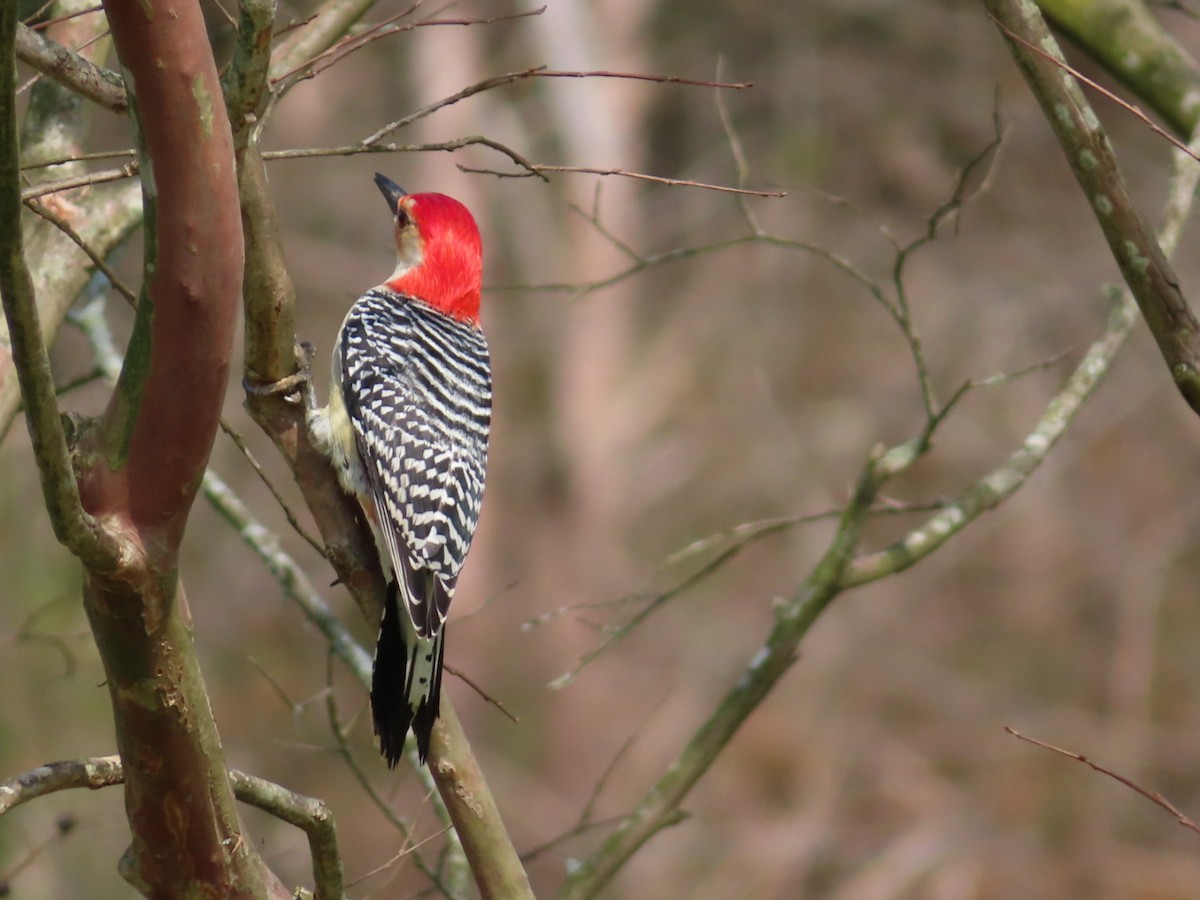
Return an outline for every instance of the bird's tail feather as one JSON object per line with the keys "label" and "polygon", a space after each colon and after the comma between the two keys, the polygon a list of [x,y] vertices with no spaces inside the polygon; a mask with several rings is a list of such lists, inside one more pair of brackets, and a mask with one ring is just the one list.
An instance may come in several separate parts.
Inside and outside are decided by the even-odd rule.
{"label": "bird's tail feather", "polygon": [[381,751],[390,768],[402,757],[407,734],[411,726],[417,741],[419,759],[424,762],[428,754],[433,726],[439,714],[445,628],[428,641],[406,633],[399,604],[397,582],[390,580],[375,655],[372,678],[371,703],[375,732],[379,737]]}
{"label": "bird's tail feather", "polygon": [[433,726],[440,712],[440,697],[442,676],[445,627],[430,639],[417,639],[405,685],[405,692],[412,715],[412,729],[417,741],[419,759],[424,762],[428,754]]}
{"label": "bird's tail feather", "polygon": [[405,739],[412,721],[412,713],[405,693],[402,689],[408,669],[408,651],[404,638],[398,602],[398,586],[393,579],[389,584],[374,658],[371,693],[371,703],[375,733],[379,737],[381,751],[389,767],[394,767],[403,754]]}

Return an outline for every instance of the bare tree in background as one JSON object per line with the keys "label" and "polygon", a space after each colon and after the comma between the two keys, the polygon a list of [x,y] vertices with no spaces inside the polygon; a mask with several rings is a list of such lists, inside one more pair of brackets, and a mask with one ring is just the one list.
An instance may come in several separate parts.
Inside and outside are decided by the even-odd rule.
{"label": "bare tree in background", "polygon": [[[220,75],[199,5],[169,0],[106,3],[102,18],[74,0],[62,0],[46,29],[22,24],[9,3],[0,26],[0,285],[11,341],[0,344],[0,437],[23,406],[54,534],[84,566],[84,609],[104,666],[116,735],[116,754],[52,763],[0,784],[0,814],[51,791],[123,784],[132,844],[120,863],[122,876],[145,896],[293,897],[263,858],[234,801],[245,802],[305,831],[311,852],[313,894],[335,900],[347,891],[330,811],[324,804],[227,765],[196,654],[178,554],[194,499],[202,493],[243,536],[338,660],[361,685],[369,681],[370,657],[243,500],[206,469],[232,364],[239,297],[243,298],[246,408],[292,472],[321,536],[312,539],[371,626],[377,623],[383,589],[371,540],[305,431],[305,406],[313,402],[309,350],[298,342],[294,294],[264,166],[271,159],[482,147],[499,157],[507,174],[541,179],[571,171],[725,191],[739,203],[733,231],[721,241],[650,256],[621,243],[596,207],[579,218],[613,258],[628,257],[628,268],[558,287],[563,293],[587,294],[682,258],[700,258],[741,244],[806,255],[837,270],[885,312],[904,342],[922,415],[909,438],[866,451],[849,500],[834,512],[747,524],[687,548],[683,557],[717,552],[686,581],[650,597],[635,615],[609,628],[560,686],[684,590],[711,576],[752,542],[812,520],[833,522],[832,533],[812,570],[776,605],[772,624],[729,688],[712,696],[698,726],[681,736],[674,757],[628,812],[598,821],[590,801],[563,839],[587,847],[554,888],[570,899],[597,896],[658,832],[683,820],[683,802],[793,663],[808,631],[840,594],[909,569],[1022,487],[1070,426],[1136,323],[1147,322],[1182,398],[1200,411],[1200,330],[1168,261],[1191,207],[1198,171],[1191,150],[1178,152],[1163,223],[1154,236],[1130,197],[1106,137],[1032,6],[994,0],[985,3],[1047,112],[1129,287],[1023,441],[953,498],[898,505],[885,492],[914,469],[977,381],[943,393],[931,371],[906,281],[912,261],[990,180],[1002,129],[968,168],[917,239],[895,243],[890,278],[876,278],[833,249],[761,226],[755,199],[781,196],[751,189],[736,133],[725,123],[741,178],[736,188],[620,170],[544,164],[484,134],[421,145],[398,144],[396,133],[474,94],[533,78],[680,78],[538,68],[482,78],[344,147],[265,153],[259,142],[274,105],[290,90],[368,43],[421,25],[489,25],[484,19],[417,18],[415,6],[364,28],[356,24],[373,4],[329,1],[301,24],[278,21],[272,3],[241,0],[231,53]],[[447,696],[426,771],[414,765],[415,776],[440,795],[434,813],[453,835],[436,860],[421,854],[403,817],[375,794],[429,885],[444,896],[531,897],[529,879]],[[101,306],[90,303],[75,312],[102,374],[113,382],[104,412],[94,419],[61,416],[48,351],[67,313],[98,271],[135,306],[132,334],[118,353]],[[1093,21],[1048,1],[1043,5],[1181,133],[1196,125],[1185,99],[1200,75],[1137,2],[1113,4],[1143,19],[1141,54],[1166,59],[1178,90],[1130,69],[1121,36],[1088,27]],[[84,159],[92,106],[133,115],[137,152],[113,170]],[[589,523],[610,518],[619,432],[574,454],[595,477],[580,495]],[[596,363],[572,356],[568,381],[594,407],[619,379],[614,356]],[[141,291],[125,289],[106,261],[138,224],[145,225]],[[591,308],[578,333],[601,329],[625,355],[634,333],[630,311]],[[874,520],[899,514],[918,517],[898,538],[872,550],[864,537]],[[355,766],[331,689],[326,701],[340,764]],[[41,73],[22,109],[16,76]],[[105,66],[107,28],[124,78]],[[583,123],[568,154],[595,143]],[[628,235],[631,193],[616,221]],[[720,92],[745,85],[692,80]],[[568,432],[567,443],[582,440],[578,414]],[[610,554],[601,548],[591,564],[603,569]]]}

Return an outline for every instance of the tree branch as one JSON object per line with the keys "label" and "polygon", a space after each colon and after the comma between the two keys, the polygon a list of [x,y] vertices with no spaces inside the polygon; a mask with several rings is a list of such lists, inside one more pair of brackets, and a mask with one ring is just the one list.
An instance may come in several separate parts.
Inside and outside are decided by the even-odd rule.
{"label": "tree branch", "polygon": [[1019,740],[1066,757],[1086,765],[1095,771],[1112,779],[1152,802],[1175,817],[1178,824],[1196,834],[1200,834],[1200,826],[1157,791],[1151,791],[1138,784],[1128,777],[1097,763],[1089,757],[1037,739],[1029,737],[1008,726],[1003,726],[1006,732]]}
{"label": "tree branch", "polygon": [[[1118,293],[1102,334],[1092,343],[1062,388],[1048,404],[1032,431],[1004,463],[975,483],[919,527],[885,550],[857,557],[847,568],[842,584],[849,589],[901,571],[930,554],[986,511],[993,508],[1021,487],[1044,460],[1108,372],[1115,357],[1137,320],[1136,305],[1127,287]],[[1200,144],[1200,138],[1195,138],[1188,153],[1177,151],[1173,156],[1174,170],[1156,241],[1168,257],[1173,255],[1195,202],[1197,188],[1200,183],[1200,166],[1193,157]]]}
{"label": "tree branch", "polygon": [[[868,463],[853,500],[844,512],[832,545],[797,594],[780,606],[769,637],[713,714],[693,735],[686,747],[634,810],[587,860],[569,875],[559,896],[573,900],[595,896],[639,847],[660,830],[672,823],[687,792],[710,766],[726,742],[788,668],[801,639],[832,600],[844,590],[897,572],[933,551],[980,514],[1016,491],[1049,451],[1102,378],[1137,319],[1135,303],[1127,290],[1120,295],[1104,332],[1085,355],[1061,392],[1051,400],[1038,424],[1006,464],[984,478],[894,547],[876,554],[852,558],[863,516],[869,515],[872,499],[885,482],[911,467],[929,446],[928,432],[940,419],[931,419],[922,435],[885,452],[875,451]],[[1187,153],[1174,153],[1174,173],[1159,238],[1166,252],[1173,252],[1195,200],[1200,168]]]}
{"label": "tree branch", "polygon": [[[50,79],[39,79],[30,92],[21,133],[23,184],[38,183],[83,171],[80,158],[95,106]],[[35,286],[43,340],[47,346],[52,345],[66,311],[93,274],[90,266],[82,265],[70,240],[44,220],[27,221],[24,230],[26,257]],[[132,183],[50,200],[58,214],[100,258],[108,256],[142,219],[139,187]],[[108,33],[104,16],[79,16],[52,24],[48,30],[58,44],[88,45],[87,54],[99,62],[110,49],[112,42],[100,36]],[[19,401],[19,388],[7,349],[6,330],[0,321],[0,440],[12,423]],[[59,0],[57,8],[69,12],[84,8],[92,0]]]}
{"label": "tree branch", "polygon": [[1188,53],[1164,28],[1142,0],[1037,0],[1047,17],[1108,71],[1124,82],[1180,135],[1189,136],[1200,121],[1200,111],[1194,99],[1200,89],[1200,69]]}
{"label": "tree branch", "polygon": [[1073,171],[1091,205],[1113,255],[1166,362],[1176,386],[1194,412],[1200,413],[1200,326],[1181,291],[1179,281],[1133,203],[1124,184],[1109,141],[1075,79],[1064,76],[1066,64],[1050,32],[1032,0],[984,0],[1005,38],[1013,55],[1064,150]]}
{"label": "tree branch", "polygon": [[55,792],[70,789],[86,788],[95,790],[123,783],[124,777],[119,756],[108,756],[88,759],[50,762],[0,783],[0,816],[25,803]]}
{"label": "tree branch", "polygon": [[276,45],[271,65],[271,78],[277,78],[294,69],[308,59],[324,51],[349,30],[374,4],[376,0],[326,0],[313,13],[310,18],[295,29]]}
{"label": "tree branch", "polygon": [[213,444],[227,380],[241,286],[242,249],[231,136],[200,8],[167,0],[110,1],[106,11],[137,114],[146,222],[144,281],[125,367],[99,425],[84,432],[87,466],[80,475],[83,505],[122,537],[124,557],[119,571],[85,570],[84,605],[105,669],[125,777],[126,808],[134,840],[121,868],[125,877],[147,896],[172,897],[203,893],[234,898],[280,897],[289,895],[263,865],[252,841],[244,840],[193,642],[190,616],[177,571],[178,547]]}
{"label": "tree branch", "polygon": [[[237,799],[303,830],[309,838],[317,900],[344,900],[342,871],[333,817],[323,801],[297,794],[267,780],[232,769],[230,777]],[[120,756],[101,757],[50,762],[0,783],[0,816],[25,803],[54,792],[84,788],[96,790],[125,783],[125,774]]]}
{"label": "tree branch", "polygon": [[5,4],[0,14],[0,119],[0,221],[13,223],[14,227],[0,229],[0,289],[11,342],[11,356],[24,400],[27,424],[33,444],[46,505],[56,537],[75,554],[96,568],[113,569],[120,555],[117,543],[84,511],[59,414],[49,359],[43,341],[33,282],[24,256],[16,98],[14,41],[17,22],[15,4]]}
{"label": "tree branch", "polygon": [[796,593],[777,609],[775,622],[763,647],[759,649],[739,679],[632,813],[625,817],[599,848],[568,875],[558,896],[564,900],[580,900],[596,896],[646,840],[678,820],[678,806],[743,723],[792,664],[800,640],[838,592],[842,574],[857,547],[863,523],[868,517],[879,487],[898,470],[897,453],[878,448],[871,453],[860,476],[853,498],[842,514],[836,532],[826,552]]}
{"label": "tree branch", "polygon": [[229,776],[237,799],[264,811],[304,831],[308,838],[312,862],[316,900],[344,900],[345,896],[342,865],[337,840],[335,823],[331,812],[323,800],[300,795],[272,782],[232,769]]}
{"label": "tree branch", "polygon": [[[158,532],[156,540],[166,552],[162,562],[171,565],[214,439],[225,389],[241,291],[242,243],[230,131],[204,26],[167,2],[155,11],[153,28],[148,12],[114,1],[107,11],[121,62],[137,86],[138,120],[143,129],[144,153],[160,165],[143,168],[147,243],[146,281],[122,377],[101,422],[100,448],[108,464],[94,467],[85,483],[85,502],[97,515],[118,509],[136,525]],[[169,60],[177,74],[165,78],[162,60]]]}
{"label": "tree branch", "polygon": [[258,123],[269,99],[267,80],[270,63],[275,6],[272,0],[241,0],[234,57],[225,79],[224,90],[225,102],[233,132],[235,151],[240,155],[250,142],[254,128]]}
{"label": "tree branch", "polygon": [[440,715],[435,724],[429,759],[429,764],[441,796],[460,839],[483,900],[533,900],[534,896],[524,867],[511,842],[483,773],[473,755],[470,745],[448,696],[443,692]]}
{"label": "tree branch", "polygon": [[16,38],[17,58],[66,88],[112,112],[123,113],[128,109],[128,101],[120,75],[96,64],[53,41],[47,39],[38,32],[22,24],[18,24]]}

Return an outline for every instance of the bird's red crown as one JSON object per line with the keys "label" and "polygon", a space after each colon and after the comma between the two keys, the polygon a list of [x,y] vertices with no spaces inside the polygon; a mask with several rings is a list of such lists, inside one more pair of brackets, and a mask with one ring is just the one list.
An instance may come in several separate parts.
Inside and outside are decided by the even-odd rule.
{"label": "bird's red crown", "polygon": [[396,270],[385,284],[391,290],[420,300],[449,316],[471,324],[479,324],[482,266],[482,245],[477,225],[469,210],[459,201],[438,192],[398,195],[394,208],[398,263]]}

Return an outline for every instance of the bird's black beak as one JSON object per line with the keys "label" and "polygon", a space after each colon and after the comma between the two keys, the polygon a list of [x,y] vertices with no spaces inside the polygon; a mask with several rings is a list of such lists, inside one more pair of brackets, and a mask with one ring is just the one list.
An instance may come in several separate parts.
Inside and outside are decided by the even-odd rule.
{"label": "bird's black beak", "polygon": [[401,198],[407,195],[406,191],[390,179],[380,173],[376,173],[374,179],[377,186],[387,201],[393,215],[395,215],[398,203]]}

